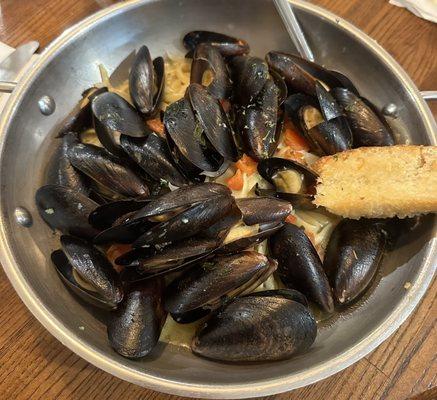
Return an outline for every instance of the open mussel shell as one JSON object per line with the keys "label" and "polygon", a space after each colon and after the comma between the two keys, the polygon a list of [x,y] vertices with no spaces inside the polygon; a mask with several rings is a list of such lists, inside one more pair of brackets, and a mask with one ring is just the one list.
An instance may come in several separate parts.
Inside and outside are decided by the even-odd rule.
{"label": "open mussel shell", "polygon": [[[295,127],[299,128],[301,122],[299,114],[299,110],[305,106],[311,106],[317,109],[318,105],[317,100],[312,96],[302,93],[294,93],[287,97],[284,103],[284,107],[286,115],[288,116],[293,123]],[[304,134],[304,132],[301,133]]]}
{"label": "open mussel shell", "polygon": [[80,103],[84,102],[84,104],[74,111],[73,115],[68,118],[62,127],[58,136],[58,137],[62,137],[65,133],[69,132],[73,132],[80,133],[88,129],[93,127],[93,118],[91,108],[91,101],[97,96],[108,91],[108,87],[103,87],[99,88],[95,87],[91,87],[82,93],[82,100]]}
{"label": "open mussel shell", "polygon": [[[104,303],[111,307],[115,307],[123,299],[123,290],[118,275],[106,257],[95,247],[83,240],[72,236],[65,235],[61,237],[61,242],[63,254],[68,261],[69,266],[65,264],[65,261],[59,253],[55,253],[52,258],[59,271],[72,284],[76,284],[80,290],[85,291],[87,296],[93,296],[98,299],[100,303]],[[69,274],[74,275],[72,272],[67,270],[73,268],[77,274],[89,286],[89,290],[85,287],[73,276],[74,281],[69,279]]]}
{"label": "open mussel shell", "polygon": [[153,226],[133,243],[134,248],[146,245],[158,244],[180,240],[196,235],[199,232],[209,227],[219,220],[229,212],[233,206],[235,200],[230,196],[217,196],[197,203],[171,217],[171,218]]}
{"label": "open mussel shell", "polygon": [[235,134],[228,118],[219,101],[215,99],[201,84],[191,83],[187,89],[187,93],[196,117],[202,128],[204,133],[214,148],[225,160],[238,161],[238,152],[233,138]]}
{"label": "open mussel shell", "polygon": [[150,177],[159,182],[163,180],[170,183],[175,186],[179,187],[188,184],[187,180],[179,170],[173,161],[166,140],[154,132],[150,132],[146,137],[137,138],[121,135],[120,142],[122,148]]}
{"label": "open mussel shell", "polygon": [[57,161],[57,173],[55,179],[55,183],[58,185],[70,188],[85,195],[88,195],[90,190],[86,177],[73,167],[67,156],[69,149],[80,142],[78,133],[74,132],[65,132],[61,138],[62,142],[60,150],[59,158]]}
{"label": "open mussel shell", "polygon": [[148,132],[147,127],[135,108],[130,105],[124,98],[113,92],[106,92],[97,96],[92,100],[91,105],[95,130],[99,140],[106,149],[115,155],[119,155],[123,154],[119,144],[119,139],[121,134],[134,137],[144,137]]}
{"label": "open mussel shell", "polygon": [[315,96],[315,82],[321,81],[330,88],[341,87],[345,87],[357,94],[358,92],[351,80],[340,72],[328,70],[320,65],[295,55],[274,51],[267,53],[266,59],[270,67],[283,75],[289,84],[296,92],[304,92],[309,94]]}
{"label": "open mussel shell", "polygon": [[242,213],[243,222],[247,225],[259,224],[273,222],[280,222],[285,220],[292,210],[290,203],[282,200],[269,197],[254,197],[252,198],[241,198],[236,200],[237,205]]}
{"label": "open mussel shell", "polygon": [[299,111],[300,125],[310,145],[313,152],[320,156],[333,154],[350,149],[352,146],[353,138],[352,133],[346,118],[342,116],[337,117],[326,122],[317,108],[310,106],[304,106]]}
{"label": "open mussel shell", "polygon": [[229,97],[231,92],[232,86],[228,71],[223,57],[220,53],[219,50],[207,43],[200,43],[195,49],[191,66],[190,83],[196,83],[205,85],[211,95],[217,99],[225,99]]}
{"label": "open mussel shell", "polygon": [[255,295],[235,299],[224,308],[215,313],[206,323],[201,326],[193,339],[191,347],[194,354],[210,359],[231,362],[245,362],[279,360],[290,358],[294,355],[306,351],[313,343],[317,334],[317,325],[308,308],[298,302],[278,296],[259,296]]}
{"label": "open mussel shell", "polygon": [[125,357],[132,358],[138,358],[143,357],[150,353],[158,342],[162,327],[165,321],[166,315],[162,307],[161,295],[162,297],[163,284],[160,279],[154,279],[132,285],[127,291],[122,302],[116,310],[111,313],[107,327],[108,337],[110,343],[116,352]]}
{"label": "open mussel shell", "polygon": [[278,100],[279,90],[272,79],[268,79],[259,95],[256,104],[246,108],[241,112],[240,116],[242,120],[241,134],[245,151],[250,156],[256,160],[261,160],[271,156],[274,152],[278,144],[277,137],[279,133],[277,129],[278,111]]}
{"label": "open mussel shell", "polygon": [[300,292],[294,289],[290,289],[286,288],[287,289],[278,289],[261,291],[253,292],[245,296],[273,297],[283,298],[295,301],[307,307],[309,306],[308,302],[305,296]]}
{"label": "open mussel shell", "polygon": [[316,96],[316,89],[315,87],[317,80],[314,76],[307,72],[300,66],[295,61],[291,55],[284,53],[274,51],[267,53],[266,58],[269,68],[275,71],[284,78],[291,92],[301,92],[312,96]]}
{"label": "open mussel shell", "polygon": [[257,286],[267,279],[276,269],[276,262],[259,253],[251,251],[246,251],[235,255],[217,257],[194,266],[187,270],[167,287],[164,303],[164,309],[173,314],[182,314],[201,307],[208,308],[217,308],[225,297],[234,297],[255,285]]}
{"label": "open mussel shell", "polygon": [[210,157],[207,150],[202,127],[196,119],[191,107],[190,103],[187,99],[183,98],[168,106],[164,114],[164,123],[167,133],[174,144],[185,159],[202,171],[215,171],[220,168],[220,163],[218,163]]}
{"label": "open mussel shell", "polygon": [[241,56],[232,58],[231,63],[231,68],[235,95],[235,99],[240,106],[246,106],[254,103],[269,78],[269,73],[267,64],[261,59],[257,57]]}
{"label": "open mussel shell", "polygon": [[121,200],[109,203],[104,204],[99,206],[90,213],[88,219],[91,225],[98,229],[103,230],[111,227],[117,219],[127,214],[138,210],[142,208],[149,203],[152,199],[140,200],[132,200]]}
{"label": "open mussel shell", "polygon": [[65,234],[69,234],[89,239],[93,237],[100,232],[88,223],[88,216],[94,209],[98,207],[98,204],[84,195],[70,188],[56,185],[47,185],[42,187],[36,192],[35,199],[38,211],[43,219],[52,229],[56,229]]}
{"label": "open mussel shell", "polygon": [[112,155],[102,148],[92,145],[82,143],[73,146],[68,153],[68,157],[73,166],[105,188],[108,193],[115,198],[134,198],[140,196],[148,196],[149,190],[145,182],[129,167],[125,161]]}
{"label": "open mussel shell", "polygon": [[153,199],[136,213],[136,218],[157,216],[171,212],[180,209],[185,209],[199,202],[219,196],[230,196],[231,192],[229,188],[219,183],[207,182],[208,183],[194,184],[182,187]]}
{"label": "open mussel shell", "polygon": [[[283,223],[275,221],[254,226],[236,227],[237,234],[236,237],[232,230],[229,232],[229,236],[226,237],[223,243],[215,252],[215,254],[232,254],[241,252],[241,251],[252,247],[268,238],[276,232],[282,227]],[[256,226],[256,230],[252,229]],[[245,233],[241,232],[248,231]]]}
{"label": "open mussel shell", "polygon": [[359,220],[351,220],[345,219],[338,224],[331,235],[327,248],[323,265],[331,285],[336,302],[341,305],[347,305],[358,299],[365,291],[369,286],[376,274],[382,258],[386,243],[386,236],[383,229],[383,225],[379,224],[375,221],[363,219]]}
{"label": "open mussel shell", "polygon": [[62,280],[73,293],[89,304],[93,306],[105,309],[111,309],[116,308],[117,304],[100,295],[92,286],[80,278],[78,280],[78,274],[73,272],[74,270],[63,251],[61,250],[57,250],[51,253],[51,259],[56,268],[56,270]]}
{"label": "open mussel shell", "polygon": [[284,78],[275,71],[271,69],[270,74],[275,84],[278,88],[279,89],[278,98],[278,105],[280,106],[284,103],[288,96],[288,89]]}
{"label": "open mussel shell", "polygon": [[259,173],[263,178],[276,187],[277,192],[292,193],[309,192],[316,185],[317,179],[317,175],[312,170],[296,161],[275,157],[271,157],[260,162],[257,167]]}
{"label": "open mussel shell", "polygon": [[387,146],[394,145],[394,139],[387,123],[382,121],[383,116],[379,117],[365,101],[350,91],[344,88],[336,88],[331,91],[335,98],[343,107],[351,128],[353,135],[353,141],[354,147],[371,146]]}
{"label": "open mussel shell", "polygon": [[318,304],[326,312],[333,312],[334,306],[331,290],[329,283],[316,250],[302,229],[292,224],[286,223],[282,229],[270,237],[269,243],[272,256],[278,261],[278,274],[282,281],[287,287],[294,288],[300,291],[310,300]]}
{"label": "open mussel shell", "polygon": [[129,89],[132,100],[136,108],[143,114],[147,116],[153,115],[157,110],[162,95],[164,83],[164,61],[161,56],[152,61],[150,53],[146,46],[142,46],[138,51],[132,64],[129,75]]}
{"label": "open mussel shell", "polygon": [[344,115],[342,109],[329,91],[327,91],[325,87],[318,82],[316,82],[316,94],[321,112],[325,120],[328,121],[335,119]]}
{"label": "open mussel shell", "polygon": [[184,46],[190,51],[187,56],[191,57],[196,47],[202,43],[206,43],[215,48],[225,57],[247,54],[250,50],[249,45],[246,41],[239,39],[220,33],[205,31],[191,31],[184,36],[183,41]]}

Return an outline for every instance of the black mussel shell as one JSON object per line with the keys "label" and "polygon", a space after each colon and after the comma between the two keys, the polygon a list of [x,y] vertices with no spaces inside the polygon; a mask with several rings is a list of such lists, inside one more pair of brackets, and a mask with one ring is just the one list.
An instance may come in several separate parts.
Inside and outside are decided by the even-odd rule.
{"label": "black mussel shell", "polygon": [[334,77],[338,82],[337,83],[333,82],[329,83],[328,84],[330,88],[342,87],[347,89],[356,95],[359,96],[359,92],[355,86],[349,78],[343,74],[339,72],[334,70],[330,70],[329,72],[333,78]]}
{"label": "black mussel shell", "polygon": [[138,51],[130,69],[129,78],[129,88],[130,94],[136,108],[142,113],[147,116],[155,114],[159,105],[163,90],[164,82],[164,61],[161,56],[152,61],[150,53],[146,46],[142,46]]}
{"label": "black mussel shell", "polygon": [[224,34],[207,31],[191,31],[184,36],[183,41],[184,46],[189,50],[189,56],[191,56],[197,46],[202,43],[207,43],[215,48],[225,57],[247,54],[250,49],[248,43],[244,40],[235,38]]}
{"label": "black mussel shell", "polygon": [[303,178],[303,184],[307,192],[312,190],[312,189],[316,184],[318,176],[314,172],[307,167],[295,161],[276,157],[272,157],[261,161],[257,167],[259,173],[263,178],[276,187],[278,192],[288,192],[287,187],[280,186],[277,180],[275,182],[275,176],[282,171],[294,171],[300,174]]}
{"label": "black mussel shell", "polygon": [[93,127],[93,120],[91,108],[91,103],[92,99],[99,95],[108,91],[108,88],[104,87],[100,88],[92,87],[83,92],[82,95],[83,99],[89,100],[81,107],[71,116],[67,119],[60,131],[58,137],[62,137],[65,133],[69,132],[73,132],[80,133],[88,129]]}
{"label": "black mussel shell", "polygon": [[131,244],[138,238],[156,224],[156,223],[149,221],[145,218],[139,218],[137,219],[133,218],[135,213],[133,212],[127,214],[125,217],[121,217],[121,220],[116,220],[114,225],[104,230],[94,237],[93,242],[98,245],[113,243]]}
{"label": "black mussel shell", "polygon": [[383,226],[371,220],[351,220],[345,219],[340,222],[334,230],[329,241],[324,261],[324,268],[333,289],[334,297],[338,304],[345,305],[352,303],[360,297],[369,286],[377,271],[382,258],[386,243],[386,236],[383,230]]}
{"label": "black mussel shell", "polygon": [[[103,253],[95,247],[83,240],[72,236],[65,235],[61,237],[61,243],[63,252],[71,266],[76,272],[85,282],[93,287],[103,301],[108,304],[114,306],[121,302],[123,297],[123,289],[117,273]],[[55,261],[57,256],[54,256]],[[59,270],[60,267],[56,264]]]}
{"label": "black mussel shell", "polygon": [[203,130],[200,124],[196,119],[188,100],[184,98],[169,105],[164,114],[164,123],[167,133],[183,157],[202,171],[216,171],[221,166],[209,157],[204,136],[203,135]]}
{"label": "black mussel shell", "polygon": [[138,258],[128,266],[136,266],[138,272],[150,275],[167,271],[173,272],[176,267],[184,267],[198,261],[211,254],[214,250],[218,248],[221,242],[219,239],[188,238],[187,240],[166,246],[160,251],[151,256],[142,258]]}
{"label": "black mussel shell", "polygon": [[294,208],[304,210],[312,210],[318,207],[313,203],[314,195],[307,194],[301,193],[290,193],[278,192],[274,189],[262,189],[257,186],[255,190],[256,195],[258,196],[281,199],[291,204]]}
{"label": "black mussel shell", "polygon": [[89,195],[89,185],[85,176],[72,166],[67,156],[69,150],[73,146],[79,143],[78,133],[74,132],[65,132],[61,138],[62,142],[58,161],[57,162],[57,172],[55,182],[58,185],[70,188],[85,195]]}
{"label": "black mussel shell", "polygon": [[269,197],[254,197],[252,198],[242,198],[236,200],[238,206],[242,213],[243,222],[247,225],[259,224],[273,222],[283,222],[291,212],[292,208],[289,202]]}
{"label": "black mussel shell", "polygon": [[90,225],[88,221],[88,215],[99,205],[84,195],[70,188],[56,185],[47,185],[39,188],[35,195],[35,200],[39,213],[43,219],[52,229],[56,229],[65,234],[69,234],[89,239],[95,236],[100,231]]}
{"label": "black mussel shell", "polygon": [[269,73],[267,64],[261,59],[257,57],[240,56],[232,58],[231,62],[231,66],[233,81],[235,96],[237,103],[241,106],[246,106],[254,103],[269,78]]}
{"label": "black mussel shell", "polygon": [[211,359],[229,362],[245,362],[279,360],[290,358],[297,353],[301,353],[309,349],[315,340],[317,333],[317,325],[308,308],[295,301],[276,296],[267,297],[259,296],[249,296],[236,299],[213,315],[198,331],[193,339],[191,347],[194,354]]}
{"label": "black mussel shell", "polygon": [[342,109],[330,92],[326,90],[324,86],[318,82],[316,82],[316,93],[319,104],[320,110],[325,120],[329,121],[344,115]]}
{"label": "black mussel shell", "polygon": [[90,214],[88,219],[91,225],[98,229],[103,230],[108,228],[112,226],[117,219],[127,214],[138,210],[142,208],[149,203],[151,199],[145,200],[121,200],[109,203],[104,204],[99,206],[92,212]]}
{"label": "black mussel shell", "polygon": [[122,135],[120,139],[121,146],[126,153],[150,176],[158,182],[163,180],[170,183],[175,186],[179,187],[189,183],[176,166],[173,161],[166,140],[152,131],[147,137],[137,138]]}
{"label": "black mussel shell", "polygon": [[289,88],[293,92],[301,92],[313,96],[317,95],[315,87],[317,79],[297,64],[291,55],[284,53],[272,51],[266,55],[266,60],[270,69],[274,70],[283,77]]}
{"label": "black mussel shell", "polygon": [[186,324],[194,322],[208,315],[211,311],[210,309],[201,307],[197,309],[189,311],[185,313],[180,314],[172,313],[171,316],[175,322],[179,323],[180,324]]}
{"label": "black mussel shell", "polygon": [[252,247],[255,245],[260,243],[271,236],[281,228],[283,224],[282,222],[271,222],[269,223],[261,224],[258,229],[257,233],[253,233],[248,236],[237,237],[231,240],[225,239],[224,243],[215,251],[215,254],[232,254],[241,252],[241,251]]}
{"label": "black mussel shell", "polygon": [[274,152],[278,144],[277,139],[278,99],[279,90],[272,80],[269,79],[260,93],[256,104],[242,109],[240,116],[242,120],[241,134],[245,150],[247,154],[256,160],[261,160],[271,156]]}
{"label": "black mussel shell", "polygon": [[214,224],[229,212],[233,206],[235,200],[230,196],[218,196],[197,203],[167,220],[151,227],[151,228],[137,239],[133,244],[134,248],[146,245],[166,243],[190,237],[207,228]]}
{"label": "black mussel shell", "polygon": [[352,146],[353,138],[352,133],[346,118],[342,116],[326,121],[323,118],[319,111],[315,108],[311,106],[305,106],[299,110],[300,125],[311,147],[312,151],[320,156],[336,154],[336,153],[350,149]]}
{"label": "black mussel shell", "polygon": [[97,291],[91,290],[87,287],[84,287],[82,282],[78,281],[73,273],[73,268],[69,262],[65,254],[62,250],[57,250],[51,253],[51,259],[56,268],[56,270],[62,280],[73,293],[89,304],[93,306],[105,309],[114,309],[117,305],[100,295]]}
{"label": "black mussel shell", "polygon": [[150,353],[158,342],[162,327],[165,321],[166,314],[162,308],[162,300],[161,300],[163,285],[159,279],[155,279],[142,282],[131,286],[125,294],[124,300],[115,311],[111,313],[107,327],[108,337],[110,343],[116,352],[125,357],[132,358],[138,358],[143,357]]}
{"label": "black mussel shell", "polygon": [[286,288],[288,289],[280,289],[260,291],[251,293],[245,296],[249,296],[272,297],[276,297],[283,298],[295,301],[307,307],[309,306],[308,302],[305,296],[300,292],[296,290]]}
{"label": "black mussel shell", "polygon": [[167,287],[164,302],[164,308],[171,313],[179,314],[210,305],[220,305],[220,299],[225,296],[236,296],[255,282],[262,283],[276,268],[276,262],[259,253],[246,251],[239,254],[228,256],[220,256],[195,266],[184,272],[181,276],[177,278]]}
{"label": "black mussel shell", "polygon": [[238,161],[238,152],[233,138],[235,134],[228,118],[219,101],[214,98],[202,85],[194,83],[189,85],[187,92],[190,101],[195,114],[202,128],[204,133],[214,148],[225,160]]}
{"label": "black mussel shell", "polygon": [[146,125],[139,114],[136,109],[131,106],[124,98],[113,92],[107,92],[97,96],[92,100],[91,105],[95,130],[99,140],[106,149],[115,155],[119,155],[123,154],[119,144],[119,138],[121,134],[134,137],[143,137],[149,132]]}
{"label": "black mussel shell", "polygon": [[271,77],[272,77],[275,84],[278,87],[279,91],[278,103],[280,107],[283,103],[284,103],[288,96],[288,89],[286,84],[284,78],[275,71],[271,69],[270,73]]}
{"label": "black mussel shell", "polygon": [[378,116],[361,98],[344,88],[336,88],[331,91],[336,99],[343,107],[351,128],[353,135],[353,139],[354,147],[371,146],[390,146],[395,144],[391,133],[387,126]]}
{"label": "black mussel shell", "polygon": [[123,266],[135,266],[139,265],[139,261],[147,258],[152,257],[156,254],[157,250],[153,245],[148,247],[144,247],[130,250],[116,258],[114,262],[118,265]]}
{"label": "black mussel shell", "polygon": [[68,153],[68,157],[73,166],[88,176],[102,186],[116,198],[134,198],[140,196],[148,196],[149,190],[145,182],[122,160],[112,155],[103,149],[94,145],[78,144],[72,147]]}
{"label": "black mussel shell", "polygon": [[242,214],[239,208],[235,202],[234,203],[228,213],[217,222],[209,227],[198,234],[198,237],[211,239],[223,241],[226,237],[231,229],[241,220]]}
{"label": "black mussel shell", "polygon": [[207,70],[212,76],[211,83],[205,84],[210,94],[217,99],[224,99],[229,98],[232,86],[227,67],[223,58],[219,51],[214,47],[206,43],[202,43],[195,47],[191,68],[190,83],[204,84]]}
{"label": "black mussel shell", "polygon": [[194,185],[185,186],[156,198],[151,201],[141,209],[138,212],[135,216],[137,218],[146,217],[150,217],[165,214],[180,209],[185,209],[195,204],[214,197],[221,196],[230,196],[231,192],[229,188],[222,184],[209,182],[211,183],[192,184]]}
{"label": "black mussel shell", "polygon": [[333,312],[334,306],[331,290],[328,280],[323,269],[321,261],[314,247],[302,229],[294,225],[286,223],[282,229],[270,237],[270,247],[272,256],[278,261],[278,274],[284,284],[288,287],[295,288],[302,292],[308,299],[315,302],[324,310],[328,312]]}
{"label": "black mussel shell", "polygon": [[287,97],[284,103],[284,107],[286,115],[290,118],[296,128],[301,127],[300,122],[301,124],[299,113],[300,109],[306,106],[311,106],[317,109],[318,105],[317,100],[312,96],[302,93],[296,93]]}

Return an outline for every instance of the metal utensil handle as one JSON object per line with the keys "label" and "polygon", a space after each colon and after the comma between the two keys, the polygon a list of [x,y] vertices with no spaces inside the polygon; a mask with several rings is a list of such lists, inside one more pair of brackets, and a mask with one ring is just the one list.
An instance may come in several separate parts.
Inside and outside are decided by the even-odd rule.
{"label": "metal utensil handle", "polygon": [[16,86],[17,86],[17,82],[0,81],[0,92],[3,93],[12,93]]}
{"label": "metal utensil handle", "polygon": [[421,91],[421,94],[423,98],[427,101],[430,101],[437,100],[437,91]]}
{"label": "metal utensil handle", "polygon": [[300,55],[310,61],[314,61],[314,56],[309,46],[291,5],[288,0],[274,0],[274,3],[282,19],[284,24],[298,51]]}

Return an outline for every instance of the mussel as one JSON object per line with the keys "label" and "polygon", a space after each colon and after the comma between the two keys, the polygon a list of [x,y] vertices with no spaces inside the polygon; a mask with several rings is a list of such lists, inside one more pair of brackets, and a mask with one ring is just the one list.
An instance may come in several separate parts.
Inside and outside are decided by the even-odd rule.
{"label": "mussel", "polygon": [[194,354],[211,359],[230,362],[243,362],[281,360],[289,358],[310,348],[317,336],[317,326],[314,318],[308,308],[298,302],[273,292],[270,296],[251,295],[235,299],[224,308],[219,310],[201,326],[192,341],[191,348]]}
{"label": "mussel", "polygon": [[219,307],[226,298],[231,298],[246,291],[251,291],[269,277],[276,270],[277,262],[261,254],[253,251],[245,251],[235,255],[217,257],[190,268],[177,278],[167,287],[164,302],[164,307],[169,313],[182,314],[201,307],[213,309]]}
{"label": "mussel", "polygon": [[334,309],[334,305],[330,286],[327,278],[322,266],[322,263],[314,247],[302,229],[292,224],[287,223],[278,232],[271,236],[269,241],[272,256],[278,261],[278,274],[284,284],[288,287],[295,288],[302,292],[308,299],[316,303],[325,311],[331,313]]}
{"label": "mussel", "polygon": [[94,126],[98,139],[107,150],[116,155],[124,155],[120,147],[120,135],[124,135],[132,137],[143,137],[148,133],[148,129],[136,109],[129,104],[124,98],[113,92],[106,92],[97,96],[92,100],[91,104]]}
{"label": "mussel", "polygon": [[99,190],[103,190],[108,197],[116,198],[132,198],[142,196],[148,196],[149,190],[145,182],[124,162],[120,159],[112,155],[103,149],[93,145],[79,143],[73,146],[68,153],[68,157],[72,165],[92,179],[99,185]]}
{"label": "mussel", "polygon": [[365,101],[355,94],[347,89],[343,88],[335,88],[332,92],[335,98],[343,107],[351,127],[353,133],[354,147],[371,146],[390,146],[395,144],[391,130],[389,126],[382,115],[378,116],[372,108]]}
{"label": "mussel", "polygon": [[248,43],[244,40],[235,38],[224,34],[207,31],[191,31],[184,36],[183,41],[184,46],[189,50],[187,57],[192,57],[194,51],[197,46],[202,43],[206,43],[215,48],[225,57],[247,54],[250,51]]}
{"label": "mussel", "polygon": [[230,96],[232,85],[231,87],[231,82],[225,61],[217,48],[207,43],[201,43],[196,46],[193,56],[191,70],[190,83],[196,83],[204,85],[208,89],[209,93],[217,99],[226,99]]}
{"label": "mussel", "polygon": [[335,228],[329,240],[323,265],[331,285],[336,302],[341,305],[347,305],[358,299],[366,290],[374,278],[383,255],[386,243],[386,237],[383,226],[379,222],[365,219],[357,220],[352,220],[344,219]]}
{"label": "mussel", "polygon": [[72,166],[67,156],[69,150],[73,146],[79,143],[78,133],[70,131],[63,134],[61,138],[62,142],[60,150],[59,159],[57,166],[57,172],[55,182],[58,185],[70,188],[87,196],[89,192],[89,185],[85,176]]}
{"label": "mussel", "polygon": [[107,327],[108,338],[111,345],[117,353],[129,358],[138,358],[143,357],[150,353],[158,342],[162,327],[165,321],[166,314],[162,307],[162,298],[163,282],[159,279],[154,279],[132,285],[126,292],[123,300],[117,309],[111,313]]}
{"label": "mussel", "polygon": [[252,198],[243,198],[237,199],[237,205],[241,211],[243,222],[247,225],[261,224],[263,223],[284,221],[291,212],[292,211],[292,207],[289,202],[278,199],[274,199],[267,197],[254,197]]}
{"label": "mussel", "polygon": [[188,181],[173,161],[165,139],[153,132],[144,137],[138,138],[122,135],[120,139],[121,146],[126,153],[152,178],[157,181],[166,184],[170,183],[175,186],[179,187],[188,183]]}
{"label": "mussel", "polygon": [[276,148],[280,131],[277,127],[278,123],[278,106],[279,90],[272,79],[268,79],[255,101],[246,107],[243,107],[239,115],[241,119],[240,124],[240,133],[242,137],[244,147],[247,154],[256,160],[261,160],[272,155]]}
{"label": "mussel", "polygon": [[164,84],[164,59],[161,57],[154,58],[153,63],[148,47],[143,45],[138,51],[132,64],[129,76],[129,88],[130,94],[135,106],[140,112],[146,116],[153,116],[158,110],[163,92]]}
{"label": "mussel", "polygon": [[35,197],[37,208],[41,217],[52,229],[56,229],[65,234],[69,234],[88,239],[93,238],[100,231],[89,224],[88,220],[88,216],[92,211],[98,207],[98,204],[81,193],[71,188],[57,185],[44,185],[36,192]]}
{"label": "mussel", "polygon": [[55,265],[58,272],[65,283],[78,295],[84,300],[94,305],[104,308],[114,308],[123,300],[123,291],[121,283],[117,274],[108,260],[99,250],[83,240],[72,236],[67,236],[63,235],[61,239],[62,250],[58,250],[52,253],[51,259]]}

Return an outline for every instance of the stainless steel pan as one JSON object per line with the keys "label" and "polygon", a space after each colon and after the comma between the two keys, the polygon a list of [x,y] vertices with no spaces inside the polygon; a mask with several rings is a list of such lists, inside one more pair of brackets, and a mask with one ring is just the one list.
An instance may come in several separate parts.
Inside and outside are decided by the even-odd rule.
{"label": "stainless steel pan", "polygon": [[[265,0],[181,0],[143,1],[122,3],[92,16],[67,31],[46,49],[33,69],[29,71],[13,93],[0,121],[0,174],[1,194],[0,249],[2,265],[20,297],[44,326],[66,346],[93,364],[125,380],[160,391],[188,396],[218,398],[242,398],[272,394],[310,384],[333,374],[355,362],[371,351],[396,330],[414,309],[431,281],[436,267],[435,219],[431,215],[424,220],[418,230],[385,260],[382,279],[376,289],[366,301],[352,312],[322,329],[315,344],[309,353],[287,361],[256,365],[229,365],[211,362],[192,356],[188,350],[161,343],[151,357],[141,361],[131,361],[116,354],[107,343],[105,328],[98,315],[75,300],[57,277],[49,259],[50,252],[57,246],[56,241],[35,210],[34,193],[43,182],[48,167],[47,160],[54,150],[54,137],[60,124],[80,98],[81,92],[99,79],[97,64],[102,63],[112,69],[135,48],[146,42],[154,55],[179,50],[181,34],[193,29],[205,29],[225,32],[248,40],[255,54],[262,56],[270,49],[295,51],[272,2]],[[436,144],[436,127],[432,115],[413,83],[395,61],[376,43],[353,26],[320,8],[298,1],[295,10],[317,60],[350,76],[363,94],[381,107],[393,102],[399,111],[395,126],[414,143]],[[33,224],[29,229],[18,224],[15,215],[16,207],[25,207],[33,217]],[[44,109],[46,116],[40,111],[39,100],[48,95],[55,102]],[[407,282],[412,283],[408,290],[404,287]]]}

